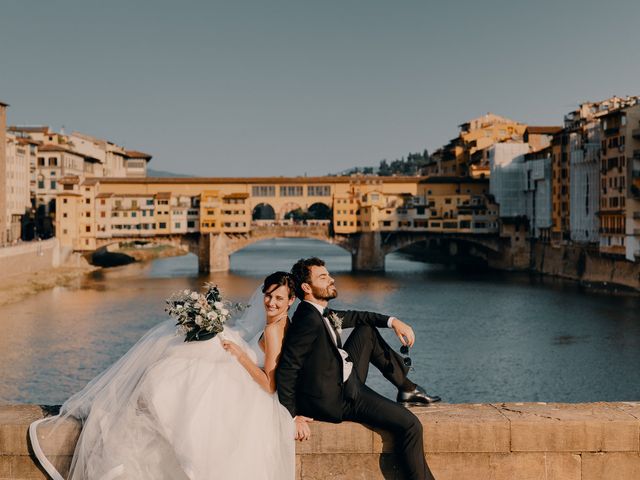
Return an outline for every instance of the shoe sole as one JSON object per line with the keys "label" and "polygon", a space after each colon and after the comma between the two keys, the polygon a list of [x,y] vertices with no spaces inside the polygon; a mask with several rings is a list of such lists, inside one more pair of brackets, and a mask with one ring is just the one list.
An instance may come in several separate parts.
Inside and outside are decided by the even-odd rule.
{"label": "shoe sole", "polygon": [[440,402],[440,400],[437,400],[439,401],[425,403],[423,402],[396,402],[406,407],[409,406],[422,406],[426,407],[434,404]]}

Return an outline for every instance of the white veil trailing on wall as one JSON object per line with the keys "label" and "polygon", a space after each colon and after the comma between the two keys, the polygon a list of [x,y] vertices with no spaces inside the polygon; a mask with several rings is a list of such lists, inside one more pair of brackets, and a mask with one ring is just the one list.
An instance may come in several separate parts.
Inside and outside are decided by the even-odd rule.
{"label": "white veil trailing on wall", "polygon": [[[66,470],[65,465],[59,463],[57,452],[61,442],[75,441],[75,437],[78,433],[78,422],[82,423],[82,430],[78,439],[70,471],[86,471],[86,465],[81,464],[97,448],[101,448],[104,437],[112,427],[133,411],[138,411],[145,406],[139,404],[138,394],[141,381],[149,368],[164,357],[169,348],[181,344],[184,340],[183,335],[178,335],[174,319],[168,319],[148,331],[128,352],[102,373],[90,381],[82,390],[71,397],[62,405],[59,415],[39,420],[30,425],[29,436],[35,456],[53,480],[64,480],[59,470]],[[224,328],[236,333],[248,344],[256,342],[265,325],[265,316],[261,288],[258,288],[249,299],[249,306],[236,317],[229,320]],[[153,432],[159,428],[149,420],[143,427]],[[114,471],[114,479],[119,474]],[[92,412],[99,414],[90,416]],[[141,421],[136,417],[136,423]]]}

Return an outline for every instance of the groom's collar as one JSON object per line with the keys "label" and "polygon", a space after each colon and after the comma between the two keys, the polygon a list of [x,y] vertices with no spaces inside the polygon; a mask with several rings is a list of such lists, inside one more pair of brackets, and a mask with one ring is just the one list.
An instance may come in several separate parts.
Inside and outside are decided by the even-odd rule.
{"label": "groom's collar", "polygon": [[322,315],[325,309],[325,307],[323,306],[308,300],[304,300],[304,302],[308,303],[311,305]]}

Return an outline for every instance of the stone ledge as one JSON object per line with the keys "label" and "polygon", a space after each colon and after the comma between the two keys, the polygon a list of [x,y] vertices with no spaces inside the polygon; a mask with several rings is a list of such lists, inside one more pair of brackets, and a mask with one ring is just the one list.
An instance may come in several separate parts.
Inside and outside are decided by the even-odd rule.
{"label": "stone ledge", "polygon": [[[425,452],[430,466],[437,480],[493,479],[595,480],[600,479],[632,480],[640,478],[640,402],[565,404],[523,403],[487,404],[444,404],[412,409],[424,426]],[[394,455],[392,438],[386,433],[348,422],[337,425],[314,421],[311,440],[297,444],[296,470],[298,479],[342,478],[401,479],[397,461]],[[27,436],[28,425],[44,415],[41,407],[29,405],[0,406],[0,479],[46,479],[31,459]],[[53,454],[61,465],[68,465],[79,431],[78,422],[70,421],[45,442],[44,448]]]}

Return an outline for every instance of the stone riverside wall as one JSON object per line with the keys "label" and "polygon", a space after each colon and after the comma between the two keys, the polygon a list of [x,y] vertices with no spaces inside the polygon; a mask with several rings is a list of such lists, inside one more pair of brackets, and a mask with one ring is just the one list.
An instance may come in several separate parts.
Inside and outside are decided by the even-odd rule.
{"label": "stone riverside wall", "polygon": [[542,244],[538,244],[533,247],[532,264],[532,270],[539,273],[578,281],[586,284],[603,285],[612,287],[619,286],[640,291],[640,262],[632,262],[622,259],[616,259],[602,255],[592,249],[573,245],[556,247]]}
{"label": "stone riverside wall", "polygon": [[[640,402],[622,403],[562,404],[531,403],[438,405],[413,409],[424,425],[425,450],[428,462],[437,480],[640,480]],[[296,479],[314,480],[339,479],[401,479],[389,436],[360,425],[346,422],[338,425],[317,422],[312,424],[312,439],[297,445]],[[0,406],[0,479],[46,479],[33,461],[27,441],[27,428],[29,423],[43,416],[41,407],[29,405]],[[69,423],[68,428],[60,428],[45,449],[56,453],[54,461],[60,465],[68,465],[79,430],[77,425]]]}
{"label": "stone riverside wall", "polygon": [[58,267],[61,263],[61,254],[57,239],[53,238],[48,240],[40,241],[27,242],[7,247],[0,248],[0,272],[5,276],[36,272],[54,267]]}

